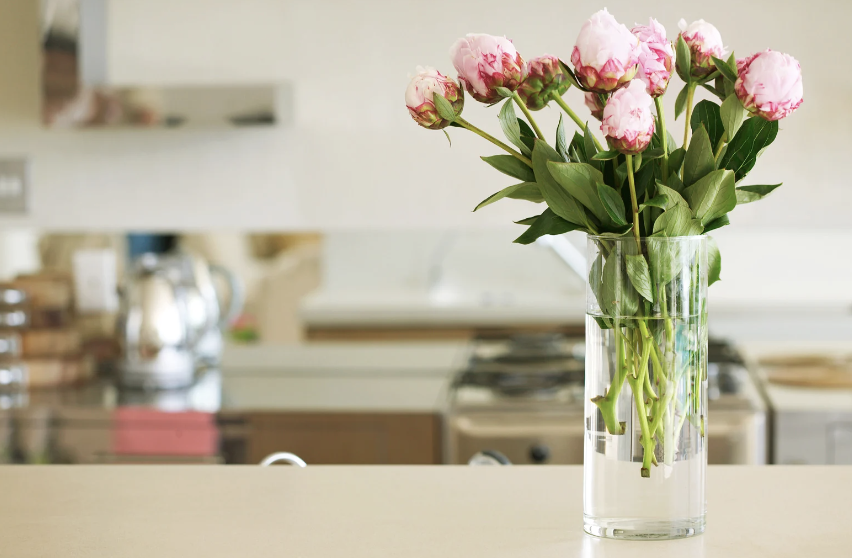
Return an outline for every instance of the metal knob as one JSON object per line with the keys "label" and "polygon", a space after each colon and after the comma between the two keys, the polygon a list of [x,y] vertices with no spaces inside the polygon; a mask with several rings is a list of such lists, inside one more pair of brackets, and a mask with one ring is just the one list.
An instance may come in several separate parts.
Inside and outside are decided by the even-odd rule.
{"label": "metal knob", "polygon": [[550,459],[551,453],[549,447],[543,444],[534,444],[530,449],[529,454],[530,458],[533,462],[537,464],[541,464],[545,463]]}

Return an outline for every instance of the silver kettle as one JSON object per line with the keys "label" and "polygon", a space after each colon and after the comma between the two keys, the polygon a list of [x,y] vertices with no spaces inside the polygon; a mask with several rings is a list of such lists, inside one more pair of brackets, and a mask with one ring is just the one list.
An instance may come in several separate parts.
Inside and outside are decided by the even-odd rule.
{"label": "silver kettle", "polygon": [[231,287],[230,308],[225,317],[221,316],[218,292],[212,279],[212,270],[200,257],[184,253],[161,255],[149,253],[139,257],[128,272],[122,291],[121,304],[117,328],[122,354],[118,367],[120,383],[125,386],[155,389],[169,389],[185,387],[193,383],[197,372],[201,367],[218,364],[222,346],[221,327],[242,307],[242,290],[235,276],[222,268],[218,268]]}

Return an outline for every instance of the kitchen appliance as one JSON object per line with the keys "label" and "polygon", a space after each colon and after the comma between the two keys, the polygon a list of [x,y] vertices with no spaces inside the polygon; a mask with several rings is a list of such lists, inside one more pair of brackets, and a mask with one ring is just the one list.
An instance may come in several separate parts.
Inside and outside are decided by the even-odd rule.
{"label": "kitchen appliance", "polygon": [[772,453],[774,464],[852,465],[852,381],[852,361],[848,354],[825,350],[821,354],[807,355],[786,355],[759,359],[759,372],[766,380],[765,387],[773,417]]}
{"label": "kitchen appliance", "polygon": [[[124,386],[168,389],[184,387],[192,383],[198,368],[218,364],[222,347],[221,328],[240,311],[242,304],[242,290],[236,277],[224,268],[209,266],[198,256],[182,253],[163,255],[148,253],[139,257],[129,272],[122,291],[121,306],[117,327],[122,348],[122,357],[118,367],[120,380]],[[223,318],[220,311],[219,295],[212,277],[214,273],[222,275],[230,287],[230,309]]]}
{"label": "kitchen appliance", "polygon": [[[554,334],[534,334],[495,339],[483,338],[475,340],[467,367],[456,375],[450,391],[446,438],[446,463],[463,464],[480,452],[500,452],[513,464],[583,464],[585,345],[584,338]],[[736,351],[727,343],[711,341],[709,349],[708,377],[709,381],[708,462],[713,463],[744,464],[765,464],[767,460],[767,407],[749,371]]]}

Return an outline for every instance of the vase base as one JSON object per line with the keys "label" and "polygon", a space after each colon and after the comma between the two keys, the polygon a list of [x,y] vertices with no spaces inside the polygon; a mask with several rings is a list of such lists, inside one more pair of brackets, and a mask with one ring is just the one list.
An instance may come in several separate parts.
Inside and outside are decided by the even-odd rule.
{"label": "vase base", "polygon": [[604,538],[635,540],[661,540],[685,538],[701,534],[705,529],[705,516],[689,519],[671,520],[667,521],[637,518],[599,518],[584,516],[584,531],[593,536]]}

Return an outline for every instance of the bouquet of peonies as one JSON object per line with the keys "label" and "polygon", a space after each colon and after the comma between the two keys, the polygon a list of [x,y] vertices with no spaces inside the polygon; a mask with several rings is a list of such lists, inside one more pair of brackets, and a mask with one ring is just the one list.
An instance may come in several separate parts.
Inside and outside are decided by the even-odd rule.
{"label": "bouquet of peonies", "polygon": [[[542,236],[584,230],[596,247],[597,258],[590,267],[589,285],[600,309],[593,317],[599,329],[612,331],[615,368],[606,393],[592,398],[611,436],[624,433],[624,423],[617,419],[617,400],[626,381],[634,392],[644,454],[642,476],[650,476],[649,467],[660,459],[672,463],[685,420],[704,438],[701,385],[706,381],[706,334],[701,333],[706,316],[698,269],[706,265],[704,287],[720,279],[721,259],[714,241],[699,236],[729,224],[728,214],[738,205],[761,199],[780,186],[743,184],[759,156],[776,138],[779,120],[794,112],[802,102],[801,65],[790,55],[768,50],[740,59],[726,52],[718,29],[702,20],[687,25],[682,19],[674,45],[656,19],[628,30],[604,9],[584,23],[568,62],[547,54],[525,62],[508,38],[472,33],[454,43],[450,51],[458,83],[431,68],[420,69],[406,90],[406,106],[416,123],[428,129],[465,128],[495,145],[506,153],[482,158],[495,169],[520,181],[486,198],[476,210],[507,197],[547,204],[541,214],[517,222],[527,228],[514,242],[527,245]],[[498,117],[507,144],[462,118],[465,91],[478,102],[501,106]],[[661,98],[668,89],[674,71],[685,82],[675,102],[675,118],[685,115],[682,145],[668,133]],[[551,145],[532,115],[554,101],[580,129],[569,136],[561,116]],[[599,121],[604,144],[561,97],[572,86],[583,91],[592,117]],[[690,254],[675,239],[700,238],[701,247]],[[697,87],[702,87],[720,100],[693,102]],[[676,318],[691,295],[698,301],[681,323]],[[515,104],[525,118],[516,117]]]}

